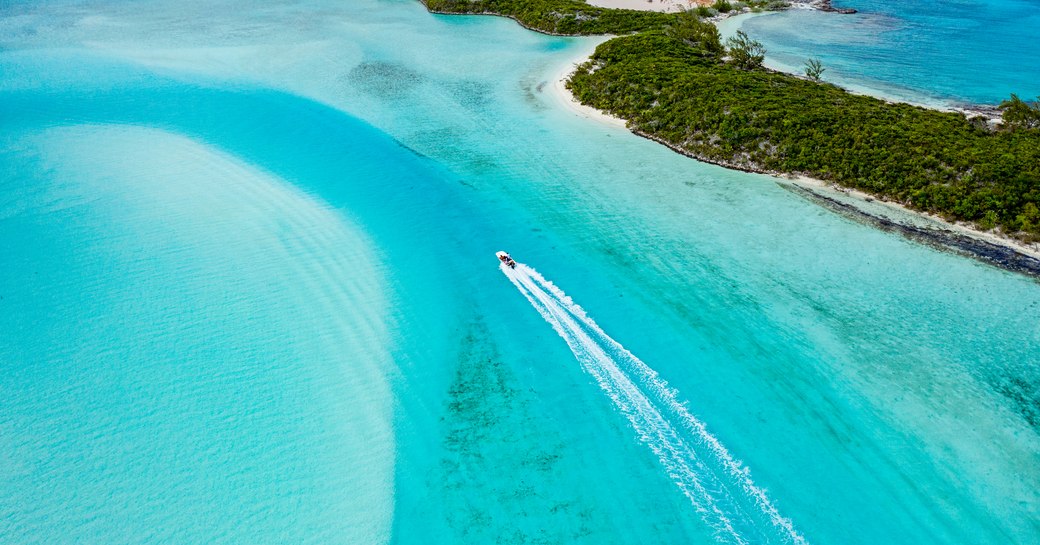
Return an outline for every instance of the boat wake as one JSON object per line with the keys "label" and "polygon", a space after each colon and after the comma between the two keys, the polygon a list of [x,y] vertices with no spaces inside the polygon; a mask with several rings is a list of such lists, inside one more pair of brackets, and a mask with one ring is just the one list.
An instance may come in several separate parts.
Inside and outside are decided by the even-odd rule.
{"label": "boat wake", "polygon": [[655,454],[671,478],[714,532],[719,543],[749,544],[756,543],[790,543],[802,545],[807,543],[789,520],[781,515],[763,489],[754,484],[749,471],[708,430],[704,423],[691,414],[678,395],[656,372],[604,332],[571,298],[533,269],[521,263],[514,263],[514,268],[503,262],[500,269],[532,305],[566,342],[582,366],[596,381],[630,423],[643,443]]}

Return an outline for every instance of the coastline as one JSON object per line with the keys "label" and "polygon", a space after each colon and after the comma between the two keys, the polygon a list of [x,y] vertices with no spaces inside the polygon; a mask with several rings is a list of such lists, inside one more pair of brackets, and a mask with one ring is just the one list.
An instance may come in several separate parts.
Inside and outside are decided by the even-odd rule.
{"label": "coastline", "polygon": [[889,232],[893,232],[913,241],[941,250],[972,258],[1009,271],[1027,275],[1040,282],[1040,244],[1028,245],[1001,235],[978,230],[963,224],[949,222],[935,215],[912,210],[894,202],[881,200],[862,192],[837,186],[817,179],[802,176],[790,177],[775,175],[777,185],[849,219]]}
{"label": "coastline", "polygon": [[670,12],[676,12],[688,9],[694,9],[699,5],[708,5],[712,2],[704,0],[587,0],[588,5],[612,9],[625,9],[649,11]]}
{"label": "coastline", "polygon": [[579,65],[588,61],[596,48],[601,44],[615,37],[613,36],[602,36],[591,39],[588,47],[580,53],[576,60],[566,62],[551,75],[552,80],[549,86],[552,92],[552,97],[556,103],[576,116],[591,120],[614,128],[628,129],[627,120],[579,102],[566,87],[566,83],[576,70]]}
{"label": "coastline", "polygon": [[[713,160],[699,156],[663,140],[638,130],[629,128],[632,133],[665,146],[675,152],[696,160],[734,170],[770,175],[781,187],[845,217],[890,232],[895,232],[910,240],[941,250],[972,258],[984,263],[1029,276],[1040,282],[1040,244],[1027,244],[994,232],[982,231],[964,224],[951,222],[935,215],[910,209],[898,203],[880,199],[864,192],[839,186],[826,181],[806,176],[798,176],[757,169],[746,166]],[[567,88],[566,83],[578,65],[588,61],[596,45],[612,37],[606,37],[585,51],[575,60],[566,64],[564,69],[555,73],[551,88],[557,102],[576,115],[610,126],[628,128],[627,121],[579,102]]]}
{"label": "coastline", "polygon": [[[879,83],[840,77],[834,80],[827,78],[822,81],[839,87],[851,93],[873,97],[891,104],[906,104],[934,110],[960,113],[968,117],[983,117],[991,124],[999,122],[1001,117],[999,109],[994,104],[980,104],[955,101],[931,95],[911,88],[887,87]],[[774,14],[778,12],[743,12],[727,14],[723,17],[717,17],[714,22],[719,30],[721,38],[725,40],[735,35],[745,21],[752,18]],[[802,73],[798,66],[788,64],[769,57],[768,53],[763,65],[766,69],[786,74],[802,77]],[[845,15],[847,12],[823,9],[813,1],[792,2],[789,9],[812,10]]]}
{"label": "coastline", "polygon": [[488,16],[500,17],[512,20],[525,29],[534,32],[545,35],[563,37],[570,37],[574,35],[556,33],[533,27],[526,24],[518,18],[512,15],[486,11],[482,12],[455,12],[439,10],[431,8],[426,0],[418,0],[429,13],[437,15],[442,15],[461,16],[465,15]]}

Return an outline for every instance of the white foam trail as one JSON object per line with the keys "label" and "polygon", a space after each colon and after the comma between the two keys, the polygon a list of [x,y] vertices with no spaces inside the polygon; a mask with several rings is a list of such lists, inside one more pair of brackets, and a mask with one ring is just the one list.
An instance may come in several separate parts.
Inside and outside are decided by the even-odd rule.
{"label": "white foam trail", "polygon": [[720,542],[741,544],[756,543],[789,543],[807,545],[806,541],[795,529],[792,522],[780,514],[764,490],[755,485],[748,470],[707,429],[706,425],[690,413],[675,391],[652,369],[604,332],[571,298],[533,269],[518,263],[514,270],[502,264],[501,270],[568,345],[585,370],[589,372],[638,433],[640,440],[654,452],[672,479],[713,530]]}

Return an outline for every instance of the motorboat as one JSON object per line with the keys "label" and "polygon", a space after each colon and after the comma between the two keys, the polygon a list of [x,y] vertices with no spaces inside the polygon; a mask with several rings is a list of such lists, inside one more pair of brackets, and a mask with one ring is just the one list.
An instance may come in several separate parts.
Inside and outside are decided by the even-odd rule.
{"label": "motorboat", "polygon": [[516,268],[517,264],[509,255],[509,254],[503,251],[499,251],[495,254],[501,262],[507,266],[511,268]]}

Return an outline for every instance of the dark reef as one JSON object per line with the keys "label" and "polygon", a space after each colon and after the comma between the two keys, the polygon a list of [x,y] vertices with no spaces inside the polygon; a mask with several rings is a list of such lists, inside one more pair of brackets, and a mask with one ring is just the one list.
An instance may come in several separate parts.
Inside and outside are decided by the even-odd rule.
{"label": "dark reef", "polygon": [[1011,271],[1027,275],[1040,281],[1040,259],[1019,252],[1011,248],[948,230],[927,228],[894,221],[868,213],[848,204],[808,188],[791,184],[780,184],[784,188],[801,195],[821,205],[846,217],[872,226],[885,231],[897,233],[908,239],[942,250],[968,257]]}

